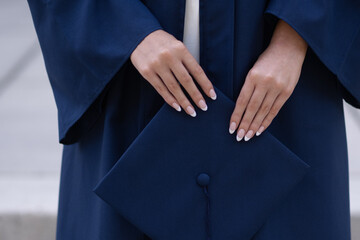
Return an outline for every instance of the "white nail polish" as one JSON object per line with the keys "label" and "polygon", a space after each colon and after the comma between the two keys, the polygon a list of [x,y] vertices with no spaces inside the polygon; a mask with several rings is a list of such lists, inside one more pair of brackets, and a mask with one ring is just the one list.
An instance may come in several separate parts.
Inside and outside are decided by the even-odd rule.
{"label": "white nail polish", "polygon": [[196,116],[196,113],[194,109],[190,106],[188,106],[187,109],[191,116],[194,117]]}
{"label": "white nail polish", "polygon": [[231,122],[229,129],[229,133],[232,134],[234,133],[236,127],[236,123],[235,122]]}
{"label": "white nail polish", "polygon": [[217,96],[213,88],[212,90],[211,88],[210,92],[210,96],[214,101],[217,97]]}
{"label": "white nail polish", "polygon": [[204,111],[206,111],[208,108],[204,100],[200,100],[199,102],[200,108]]}
{"label": "white nail polish", "polygon": [[244,129],[240,129],[238,132],[236,137],[237,141],[238,141],[242,140],[245,134],[245,130]]}
{"label": "white nail polish", "polygon": [[261,126],[257,132],[256,131],[256,136],[259,136],[264,130],[264,126]]}
{"label": "white nail polish", "polygon": [[172,105],[179,113],[181,111],[181,107],[176,103],[173,103]]}
{"label": "white nail polish", "polygon": [[245,136],[244,140],[247,141],[250,139],[251,139],[252,135],[253,135],[253,131],[251,129],[250,132],[249,130]]}

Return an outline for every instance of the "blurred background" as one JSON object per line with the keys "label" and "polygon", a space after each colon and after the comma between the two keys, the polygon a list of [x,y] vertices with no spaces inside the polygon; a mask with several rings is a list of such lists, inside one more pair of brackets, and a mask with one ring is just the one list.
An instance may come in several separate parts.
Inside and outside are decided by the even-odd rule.
{"label": "blurred background", "polygon": [[[42,57],[27,2],[18,0],[0,0],[0,130],[0,240],[55,240],[56,218],[62,145],[58,144],[57,125],[57,115],[56,108],[50,85],[48,81]],[[355,109],[344,103],[348,142],[350,178],[350,201],[352,220],[352,240],[360,240],[360,111]]]}

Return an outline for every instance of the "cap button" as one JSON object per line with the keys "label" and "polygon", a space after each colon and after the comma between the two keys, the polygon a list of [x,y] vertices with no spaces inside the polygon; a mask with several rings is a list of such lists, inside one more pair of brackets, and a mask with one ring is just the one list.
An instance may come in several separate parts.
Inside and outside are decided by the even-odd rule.
{"label": "cap button", "polygon": [[203,187],[208,185],[210,180],[210,176],[208,174],[204,173],[200,173],[197,178],[197,183],[201,186]]}

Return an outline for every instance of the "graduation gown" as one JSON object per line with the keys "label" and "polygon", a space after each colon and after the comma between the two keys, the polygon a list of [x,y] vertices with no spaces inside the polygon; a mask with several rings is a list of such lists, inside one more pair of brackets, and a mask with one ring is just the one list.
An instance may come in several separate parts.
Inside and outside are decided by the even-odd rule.
{"label": "graduation gown", "polygon": [[[267,0],[248,1],[226,0],[200,0],[200,64],[216,88],[220,99],[210,103],[208,112],[200,113],[196,120],[170,109],[158,94],[140,75],[129,60],[130,54],[149,33],[161,28],[182,41],[184,22],[185,1],[133,0],[28,0],[58,109],[60,143],[64,144],[61,174],[57,235],[57,240],[86,239],[248,239],[259,240],[350,239],[350,220],[347,151],[342,99],[360,109],[360,4],[354,1],[328,0]],[[265,133],[246,142],[238,142],[227,131],[229,118],[248,71],[268,44],[277,19],[285,19],[305,40],[309,46],[299,81],[293,93]],[[213,131],[208,132],[194,129],[205,122]],[[174,131],[177,145],[166,141]],[[196,133],[190,136],[184,129],[191,129]],[[187,160],[196,155],[194,163]],[[196,144],[196,140],[209,140]]]}

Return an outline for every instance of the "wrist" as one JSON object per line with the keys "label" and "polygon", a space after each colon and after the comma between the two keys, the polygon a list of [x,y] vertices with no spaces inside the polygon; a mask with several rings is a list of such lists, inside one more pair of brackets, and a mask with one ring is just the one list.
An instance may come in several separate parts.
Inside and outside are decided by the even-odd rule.
{"label": "wrist", "polygon": [[283,20],[279,20],[275,28],[269,47],[274,48],[278,51],[287,52],[292,54],[290,55],[294,55],[294,54],[300,58],[305,58],[306,53],[308,46],[305,40],[288,24],[284,21]]}

